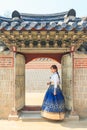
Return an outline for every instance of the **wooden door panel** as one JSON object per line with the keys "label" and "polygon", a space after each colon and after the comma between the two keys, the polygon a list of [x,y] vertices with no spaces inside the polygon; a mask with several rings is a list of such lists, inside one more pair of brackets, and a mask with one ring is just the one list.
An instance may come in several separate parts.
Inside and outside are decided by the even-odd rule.
{"label": "wooden door panel", "polygon": [[25,59],[23,55],[19,54],[17,54],[16,57],[15,72],[16,72],[15,75],[15,98],[16,102],[15,103],[17,111],[18,109],[19,111],[22,107],[23,109],[23,107],[25,104]]}
{"label": "wooden door panel", "polygon": [[64,55],[61,62],[62,64],[62,88],[65,99],[65,105],[68,110],[71,110],[73,106],[72,105],[72,96],[73,92],[72,83],[72,56],[68,54],[66,55]]}

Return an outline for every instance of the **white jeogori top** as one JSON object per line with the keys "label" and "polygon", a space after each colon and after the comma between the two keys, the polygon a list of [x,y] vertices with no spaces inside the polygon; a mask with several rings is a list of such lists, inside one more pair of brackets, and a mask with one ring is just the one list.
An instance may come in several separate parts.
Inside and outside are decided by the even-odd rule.
{"label": "white jeogori top", "polygon": [[57,73],[55,71],[55,74],[54,72],[50,78],[50,83],[51,81],[54,85],[55,90],[56,89],[60,82],[60,79]]}

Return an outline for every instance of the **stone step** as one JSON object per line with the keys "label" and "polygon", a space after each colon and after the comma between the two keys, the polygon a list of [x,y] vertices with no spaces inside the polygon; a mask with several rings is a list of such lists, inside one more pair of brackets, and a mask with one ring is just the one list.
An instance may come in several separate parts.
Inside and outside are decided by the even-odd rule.
{"label": "stone step", "polygon": [[41,106],[36,106],[38,105],[34,106],[36,105],[32,106],[27,106],[29,105],[25,106],[22,108],[22,111],[40,111],[41,110]]}
{"label": "stone step", "polygon": [[[41,118],[41,114],[40,111],[21,111],[20,116],[19,114],[19,119],[23,121],[46,121],[46,119],[42,117]],[[71,115],[67,113],[66,112],[64,121],[71,121],[74,120],[72,121],[79,120],[79,116],[77,115]]]}
{"label": "stone step", "polygon": [[45,119],[41,117],[40,111],[22,111],[19,117],[20,120],[25,121],[29,121],[27,120],[32,121],[32,120],[35,121],[44,121]]}

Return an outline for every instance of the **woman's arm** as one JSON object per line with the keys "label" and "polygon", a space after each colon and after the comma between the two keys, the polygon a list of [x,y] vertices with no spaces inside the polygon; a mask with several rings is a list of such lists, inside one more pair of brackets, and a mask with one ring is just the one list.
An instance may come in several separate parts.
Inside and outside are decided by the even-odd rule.
{"label": "woman's arm", "polygon": [[54,95],[56,95],[56,92],[57,86],[59,83],[59,79],[57,74],[55,74],[53,79],[54,81]]}

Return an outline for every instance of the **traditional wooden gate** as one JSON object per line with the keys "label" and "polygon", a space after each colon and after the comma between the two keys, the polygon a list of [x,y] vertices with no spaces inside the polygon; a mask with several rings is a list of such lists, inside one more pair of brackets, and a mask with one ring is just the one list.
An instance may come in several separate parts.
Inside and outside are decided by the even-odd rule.
{"label": "traditional wooden gate", "polygon": [[66,56],[65,54],[62,58],[62,62],[61,60],[62,66],[62,90],[64,94],[65,98],[65,103],[66,109],[71,110],[73,109],[73,68],[72,55],[68,54]]}
{"label": "traditional wooden gate", "polygon": [[[12,64],[6,62],[10,60],[6,60],[4,64],[4,62],[1,62],[1,70],[3,66],[3,63],[5,68],[8,69],[8,66],[12,69],[12,73],[11,75],[16,78],[11,79],[11,83],[9,86],[8,83],[9,81],[5,83],[4,84],[4,88],[8,89],[7,88],[7,84],[9,88],[4,95],[3,90],[2,88],[1,90],[1,94],[3,94],[0,98],[2,98],[2,102],[4,105],[3,101],[4,99],[3,97],[7,98],[8,96],[7,92],[12,94],[12,98],[14,101],[11,107],[13,108],[9,108],[8,107],[8,112],[14,109],[18,110],[22,108],[25,104],[25,59],[23,55],[20,55],[22,54],[26,54],[24,55],[30,54],[37,55],[37,52],[40,56],[42,54],[46,54],[48,56],[47,54],[50,54],[53,58],[52,54],[59,54],[64,55],[62,54],[69,54],[64,56],[63,55],[62,62],[62,85],[63,91],[65,98],[66,104],[66,108],[70,110],[73,109],[73,73],[72,56],[71,52],[82,51],[86,52],[86,48],[85,44],[87,43],[87,19],[85,18],[77,18],[76,16],[76,12],[74,9],[61,13],[49,15],[37,15],[21,14],[17,11],[12,12],[12,18],[10,18],[0,17],[0,53],[2,53],[1,58],[4,60],[5,55],[10,53],[10,51],[12,52],[17,54],[15,58],[12,55],[12,61],[13,63],[13,59],[15,59],[15,66]],[[4,118],[4,112],[5,114],[7,107],[5,110],[2,106],[2,114]],[[9,105],[10,100],[8,97],[9,101],[5,100],[6,104],[5,106]],[[3,81],[5,78],[5,74],[4,76],[0,76],[1,79],[3,83]],[[58,55],[56,58],[61,60],[61,56],[59,59]],[[4,73],[5,69],[3,69],[3,75]],[[71,55],[69,55],[70,52]],[[10,88],[11,85],[11,90]]]}
{"label": "traditional wooden gate", "polygon": [[16,55],[15,68],[15,104],[16,110],[20,110],[22,107],[23,109],[23,107],[25,104],[25,59],[23,55],[19,54]]}

